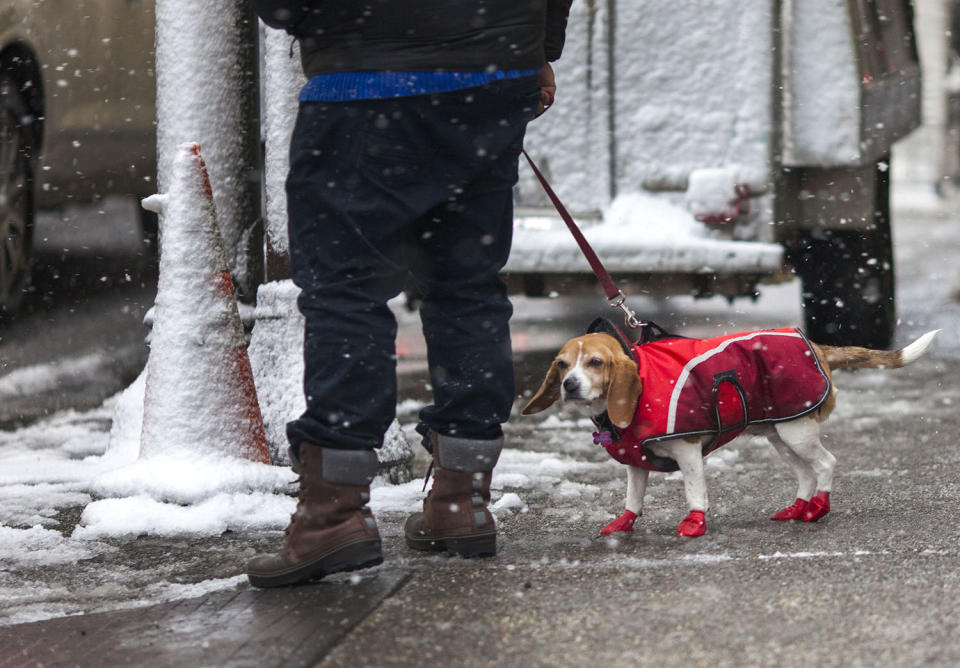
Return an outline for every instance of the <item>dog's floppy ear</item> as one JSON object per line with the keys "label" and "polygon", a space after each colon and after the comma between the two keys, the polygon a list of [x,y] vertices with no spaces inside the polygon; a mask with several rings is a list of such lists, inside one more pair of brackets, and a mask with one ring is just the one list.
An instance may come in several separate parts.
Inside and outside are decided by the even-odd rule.
{"label": "dog's floppy ear", "polygon": [[627,356],[618,356],[615,362],[607,393],[607,413],[612,422],[619,428],[625,428],[632,422],[635,414],[636,406],[642,391],[642,385],[634,361]]}
{"label": "dog's floppy ear", "polygon": [[529,415],[543,411],[557,401],[560,397],[561,377],[561,373],[555,361],[551,365],[542,384],[530,401],[522,410],[522,415]]}

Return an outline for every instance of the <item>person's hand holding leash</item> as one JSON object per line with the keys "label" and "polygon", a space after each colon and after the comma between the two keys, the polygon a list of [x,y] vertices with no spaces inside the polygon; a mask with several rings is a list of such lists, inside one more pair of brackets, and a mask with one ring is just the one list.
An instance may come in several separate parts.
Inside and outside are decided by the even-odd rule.
{"label": "person's hand holding leash", "polygon": [[540,100],[533,118],[537,118],[550,108],[554,102],[557,86],[554,72],[550,63],[546,63],[541,70],[539,74],[540,94]]}

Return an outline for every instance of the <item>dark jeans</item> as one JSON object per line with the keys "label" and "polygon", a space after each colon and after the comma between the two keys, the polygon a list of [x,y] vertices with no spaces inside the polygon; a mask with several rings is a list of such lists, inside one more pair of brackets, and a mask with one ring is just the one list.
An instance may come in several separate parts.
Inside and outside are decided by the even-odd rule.
{"label": "dark jeans", "polygon": [[354,102],[302,103],[291,143],[290,171],[287,183],[292,277],[302,291],[298,305],[306,320],[304,384],[307,408],[302,417],[288,424],[288,438],[295,449],[301,440],[334,448],[363,449],[379,447],[396,410],[396,322],[386,302],[400,293],[409,273],[423,297],[421,315],[435,403],[421,411],[419,428],[467,438],[498,438],[511,409],[514,390],[508,321],[513,311],[498,273],[508,258],[512,233],[512,188],[525,129],[539,96],[535,77],[436,95]]}

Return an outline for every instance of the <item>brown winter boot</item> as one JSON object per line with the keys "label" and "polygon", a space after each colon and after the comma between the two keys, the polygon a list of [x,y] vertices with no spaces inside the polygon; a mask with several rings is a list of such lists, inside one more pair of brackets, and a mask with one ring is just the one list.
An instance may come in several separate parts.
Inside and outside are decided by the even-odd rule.
{"label": "brown winter boot", "polygon": [[492,472],[502,449],[503,439],[481,440],[451,437],[431,431],[429,435],[433,457],[432,468],[434,479],[433,485],[423,504],[423,512],[410,515],[404,529],[407,546],[423,551],[446,551],[463,557],[492,556],[496,554],[496,525],[488,509]]}
{"label": "brown winter boot", "polygon": [[299,501],[285,534],[284,546],[278,554],[255,557],[248,563],[247,572],[250,583],[257,587],[277,587],[318,579],[333,573],[370,567],[382,563],[381,541],[375,520],[366,504],[369,500],[369,485],[376,473],[377,457],[373,451],[335,450],[301,442],[298,461],[294,455],[294,470],[300,473]]}

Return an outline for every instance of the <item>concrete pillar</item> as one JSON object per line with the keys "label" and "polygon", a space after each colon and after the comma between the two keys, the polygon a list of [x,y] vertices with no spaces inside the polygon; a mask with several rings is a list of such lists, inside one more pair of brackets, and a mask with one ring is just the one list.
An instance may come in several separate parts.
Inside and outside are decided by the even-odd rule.
{"label": "concrete pillar", "polygon": [[262,245],[260,225],[260,160],[259,105],[257,80],[258,42],[257,23],[248,0],[156,0],[156,39],[158,182],[159,192],[165,192],[169,184],[172,157],[176,147],[183,142],[200,142],[209,171],[229,268],[240,289],[241,298],[252,300],[262,276]]}

